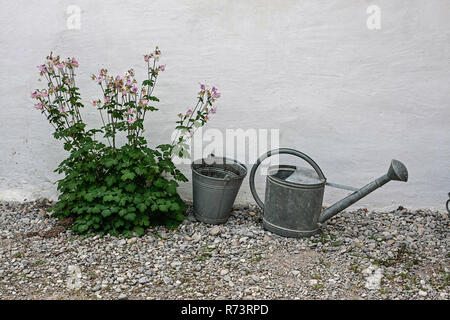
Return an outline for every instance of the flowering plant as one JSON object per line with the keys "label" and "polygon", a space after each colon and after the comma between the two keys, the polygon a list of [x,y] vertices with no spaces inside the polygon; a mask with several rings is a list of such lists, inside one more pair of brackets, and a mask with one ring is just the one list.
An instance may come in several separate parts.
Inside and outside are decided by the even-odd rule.
{"label": "flowering plant", "polygon": [[[61,218],[74,217],[72,228],[76,233],[109,233],[114,235],[123,234],[130,237],[133,233],[140,235],[144,233],[145,228],[153,224],[163,224],[169,228],[175,228],[184,218],[185,204],[177,193],[178,181],[187,181],[186,177],[176,168],[172,161],[173,155],[186,156],[186,140],[194,133],[196,128],[203,126],[216,111],[214,104],[220,95],[215,87],[210,88],[201,83],[196,105],[179,116],[176,127],[178,133],[171,144],[162,144],[153,149],[149,148],[143,135],[145,118],[148,113],[159,110],[153,105],[160,100],[153,95],[158,76],[166,69],[165,65],[158,64],[161,52],[157,46],[153,52],[144,56],[147,67],[147,77],[139,88],[133,69],[128,70],[124,75],[110,76],[107,70],[103,68],[98,75],[92,75],[92,79],[98,84],[102,91],[102,98],[92,101],[92,105],[98,109],[102,123],[100,128],[87,130],[80,111],[84,107],[75,80],[75,69],[79,67],[78,61],[74,58],[63,60],[58,56],[48,56],[45,63],[38,67],[40,74],[47,82],[47,88],[35,90],[30,96],[36,100],[34,107],[42,112],[55,129],[54,137],[64,141],[64,149],[71,152],[68,158],[61,162],[55,171],[65,175],[58,183],[59,196],[57,202],[52,208],[55,215]],[[124,145],[119,146],[117,137],[122,134],[127,138]],[[103,141],[96,138],[97,134],[102,135]]]}

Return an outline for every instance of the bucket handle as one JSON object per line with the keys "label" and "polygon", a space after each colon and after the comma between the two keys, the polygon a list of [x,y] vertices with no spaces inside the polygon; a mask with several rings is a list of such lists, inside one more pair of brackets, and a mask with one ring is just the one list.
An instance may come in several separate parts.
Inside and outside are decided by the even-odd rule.
{"label": "bucket handle", "polygon": [[286,148],[278,148],[280,149],[275,149],[267,152],[260,157],[252,168],[249,177],[250,189],[253,196],[258,205],[262,209],[264,209],[264,204],[261,200],[256,191],[255,184],[254,180],[257,169],[262,162],[267,158],[274,155],[279,154],[288,154],[296,156],[301,158],[310,164],[316,172],[320,178],[326,180],[325,176],[319,166],[310,157],[303,153],[294,149]]}

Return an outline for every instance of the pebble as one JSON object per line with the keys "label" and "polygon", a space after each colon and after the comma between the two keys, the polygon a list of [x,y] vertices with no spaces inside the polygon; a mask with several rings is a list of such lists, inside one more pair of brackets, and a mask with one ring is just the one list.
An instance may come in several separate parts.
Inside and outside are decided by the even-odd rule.
{"label": "pebble", "polygon": [[239,243],[241,244],[246,242],[248,239],[248,237],[243,237],[239,239]]}
{"label": "pebble", "polygon": [[96,286],[92,288],[92,291],[95,292],[101,290],[101,286]]}
{"label": "pebble", "polygon": [[137,242],[137,238],[135,237],[128,239],[127,242],[129,244],[133,244]]}
{"label": "pebble", "polygon": [[209,230],[209,234],[213,236],[217,236],[221,231],[220,227],[219,226],[215,226]]}
{"label": "pebble", "polygon": [[143,277],[141,278],[137,281],[141,284],[145,284],[149,282],[149,279],[147,277]]}
{"label": "pebble", "polygon": [[200,241],[202,237],[201,236],[197,231],[192,237],[192,239],[195,243],[196,242]]}
{"label": "pebble", "polygon": [[418,293],[419,295],[423,297],[427,296],[427,292],[425,291],[420,290]]}
{"label": "pebble", "polygon": [[229,270],[225,269],[223,269],[220,271],[220,275],[223,276],[229,273]]}
{"label": "pebble", "polygon": [[118,277],[117,280],[119,283],[124,283],[125,279],[124,277]]}

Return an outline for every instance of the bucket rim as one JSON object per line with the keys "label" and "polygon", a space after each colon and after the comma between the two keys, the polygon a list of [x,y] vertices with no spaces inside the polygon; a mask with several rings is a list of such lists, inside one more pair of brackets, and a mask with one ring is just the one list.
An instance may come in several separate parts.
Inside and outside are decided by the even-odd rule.
{"label": "bucket rim", "polygon": [[[233,163],[234,164],[239,166],[244,170],[243,174],[237,174],[236,176],[229,178],[232,180],[243,180],[246,176],[248,172],[247,166],[234,159],[233,159],[226,157],[222,157],[214,156],[214,158],[232,161]],[[205,175],[201,173],[195,168],[194,169],[194,165],[200,165],[204,162],[205,158],[201,158],[201,159],[194,160],[191,164],[191,168],[192,172],[200,176],[205,177],[212,180],[222,181],[226,180],[222,178],[217,178]]]}

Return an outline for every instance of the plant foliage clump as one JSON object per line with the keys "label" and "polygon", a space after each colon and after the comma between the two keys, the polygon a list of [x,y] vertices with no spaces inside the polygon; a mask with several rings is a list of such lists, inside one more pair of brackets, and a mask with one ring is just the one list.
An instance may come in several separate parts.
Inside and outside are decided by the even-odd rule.
{"label": "plant foliage clump", "polygon": [[[54,138],[64,141],[64,149],[69,152],[68,157],[60,163],[55,171],[65,176],[58,181],[59,200],[52,208],[54,215],[60,218],[74,217],[72,228],[75,232],[81,234],[94,233],[130,236],[134,234],[142,235],[150,225],[164,225],[170,229],[176,228],[183,220],[186,206],[177,192],[178,182],[184,182],[188,179],[177,169],[172,160],[173,156],[188,156],[186,140],[190,138],[195,130],[205,124],[216,110],[214,104],[220,96],[216,88],[201,84],[196,104],[185,113],[178,114],[179,119],[176,123],[177,135],[171,144],[162,144],[153,149],[149,148],[143,135],[145,115],[158,110],[154,105],[160,100],[153,95],[158,76],[167,66],[158,64],[161,52],[157,46],[155,51],[144,56],[149,75],[139,88],[132,68],[123,76],[109,76],[107,69],[101,69],[100,73],[91,77],[102,89],[102,99],[93,100],[92,105],[98,109],[102,123],[101,128],[87,129],[80,111],[84,106],[81,102],[79,89],[75,84],[75,70],[80,65],[75,58],[62,59],[51,55],[46,58],[45,64],[38,66],[41,76],[47,80],[47,88],[35,90],[30,96],[38,102],[33,106],[42,112],[55,129]],[[126,143],[119,145],[118,140],[119,135],[126,137]]]}

